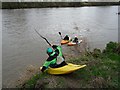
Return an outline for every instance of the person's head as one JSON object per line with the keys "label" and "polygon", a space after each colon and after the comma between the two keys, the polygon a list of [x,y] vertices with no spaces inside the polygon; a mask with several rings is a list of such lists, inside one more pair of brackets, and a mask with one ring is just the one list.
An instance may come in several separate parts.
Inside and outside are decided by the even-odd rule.
{"label": "person's head", "polygon": [[51,55],[53,52],[52,48],[47,48],[46,52],[47,52],[48,55]]}
{"label": "person's head", "polygon": [[68,34],[65,35],[68,37]]}
{"label": "person's head", "polygon": [[77,38],[77,36],[74,37]]}

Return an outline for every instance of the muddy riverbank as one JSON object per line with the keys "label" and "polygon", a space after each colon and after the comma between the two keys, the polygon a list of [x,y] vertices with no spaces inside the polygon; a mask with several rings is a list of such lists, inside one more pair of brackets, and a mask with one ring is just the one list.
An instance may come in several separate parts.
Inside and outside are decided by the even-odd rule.
{"label": "muddy riverbank", "polygon": [[24,89],[28,88],[32,89],[39,88],[39,89],[44,88],[68,88],[66,89],[75,88],[114,88],[118,89],[119,88],[119,84],[118,79],[119,79],[118,72],[119,72],[118,65],[119,67],[118,63],[120,58],[120,43],[112,42],[108,42],[110,43],[106,44],[106,48],[102,51],[98,49],[94,49],[94,51],[92,52],[85,52],[87,53],[83,55],[78,57],[74,57],[68,60],[67,62],[73,63],[76,64],[86,64],[87,66],[81,69],[70,74],[64,75],[48,75],[50,74],[40,72],[40,70],[33,68],[26,73],[31,73],[31,75],[33,77],[28,77],[27,79],[28,74],[26,74],[26,79],[25,77],[18,81],[19,83],[19,85],[17,87]]}

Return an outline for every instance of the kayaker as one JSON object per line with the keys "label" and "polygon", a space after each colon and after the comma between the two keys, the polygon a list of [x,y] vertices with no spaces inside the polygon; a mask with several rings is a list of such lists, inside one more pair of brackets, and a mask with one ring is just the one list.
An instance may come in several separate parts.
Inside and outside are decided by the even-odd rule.
{"label": "kayaker", "polygon": [[69,40],[70,39],[68,35],[66,35],[63,40]]}
{"label": "kayaker", "polygon": [[[48,59],[45,61],[45,63],[43,64],[43,66],[41,70],[43,73],[48,67],[57,68],[57,67],[60,67],[66,65],[67,65],[65,61],[65,57],[63,56],[63,54],[62,54],[62,49],[61,46],[53,45],[52,48],[48,48],[47,51],[46,51],[49,56]],[[60,63],[57,63],[57,60],[58,58],[61,58],[61,62]],[[54,48],[52,49],[52,48]],[[53,50],[54,49],[54,50]]]}
{"label": "kayaker", "polygon": [[73,41],[73,42],[78,43],[78,39],[76,35]]}

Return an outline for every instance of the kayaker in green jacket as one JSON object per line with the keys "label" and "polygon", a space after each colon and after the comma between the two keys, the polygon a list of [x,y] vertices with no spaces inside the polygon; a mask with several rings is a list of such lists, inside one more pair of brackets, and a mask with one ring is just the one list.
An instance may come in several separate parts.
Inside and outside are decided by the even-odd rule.
{"label": "kayaker in green jacket", "polygon": [[[47,51],[46,51],[49,56],[48,59],[46,60],[45,63],[43,64],[43,66],[41,70],[43,72],[49,67],[52,67],[52,68],[57,68],[65,65],[67,65],[65,61],[65,57],[63,56],[63,54],[62,54],[62,49],[61,46],[53,45],[52,48],[48,48]],[[59,62],[57,63],[58,60],[60,60],[61,62]],[[52,48],[54,48],[52,49]],[[54,50],[53,50],[54,49]]]}

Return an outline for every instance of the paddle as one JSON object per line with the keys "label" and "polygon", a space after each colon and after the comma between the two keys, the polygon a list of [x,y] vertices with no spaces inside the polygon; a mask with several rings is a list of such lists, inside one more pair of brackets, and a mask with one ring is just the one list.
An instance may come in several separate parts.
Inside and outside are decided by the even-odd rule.
{"label": "paddle", "polygon": [[39,34],[39,33],[35,28],[36,33],[41,37],[46,40],[47,43],[51,46],[52,46],[46,38]]}
{"label": "paddle", "polygon": [[60,31],[59,34],[61,37],[61,39],[63,39]]}

